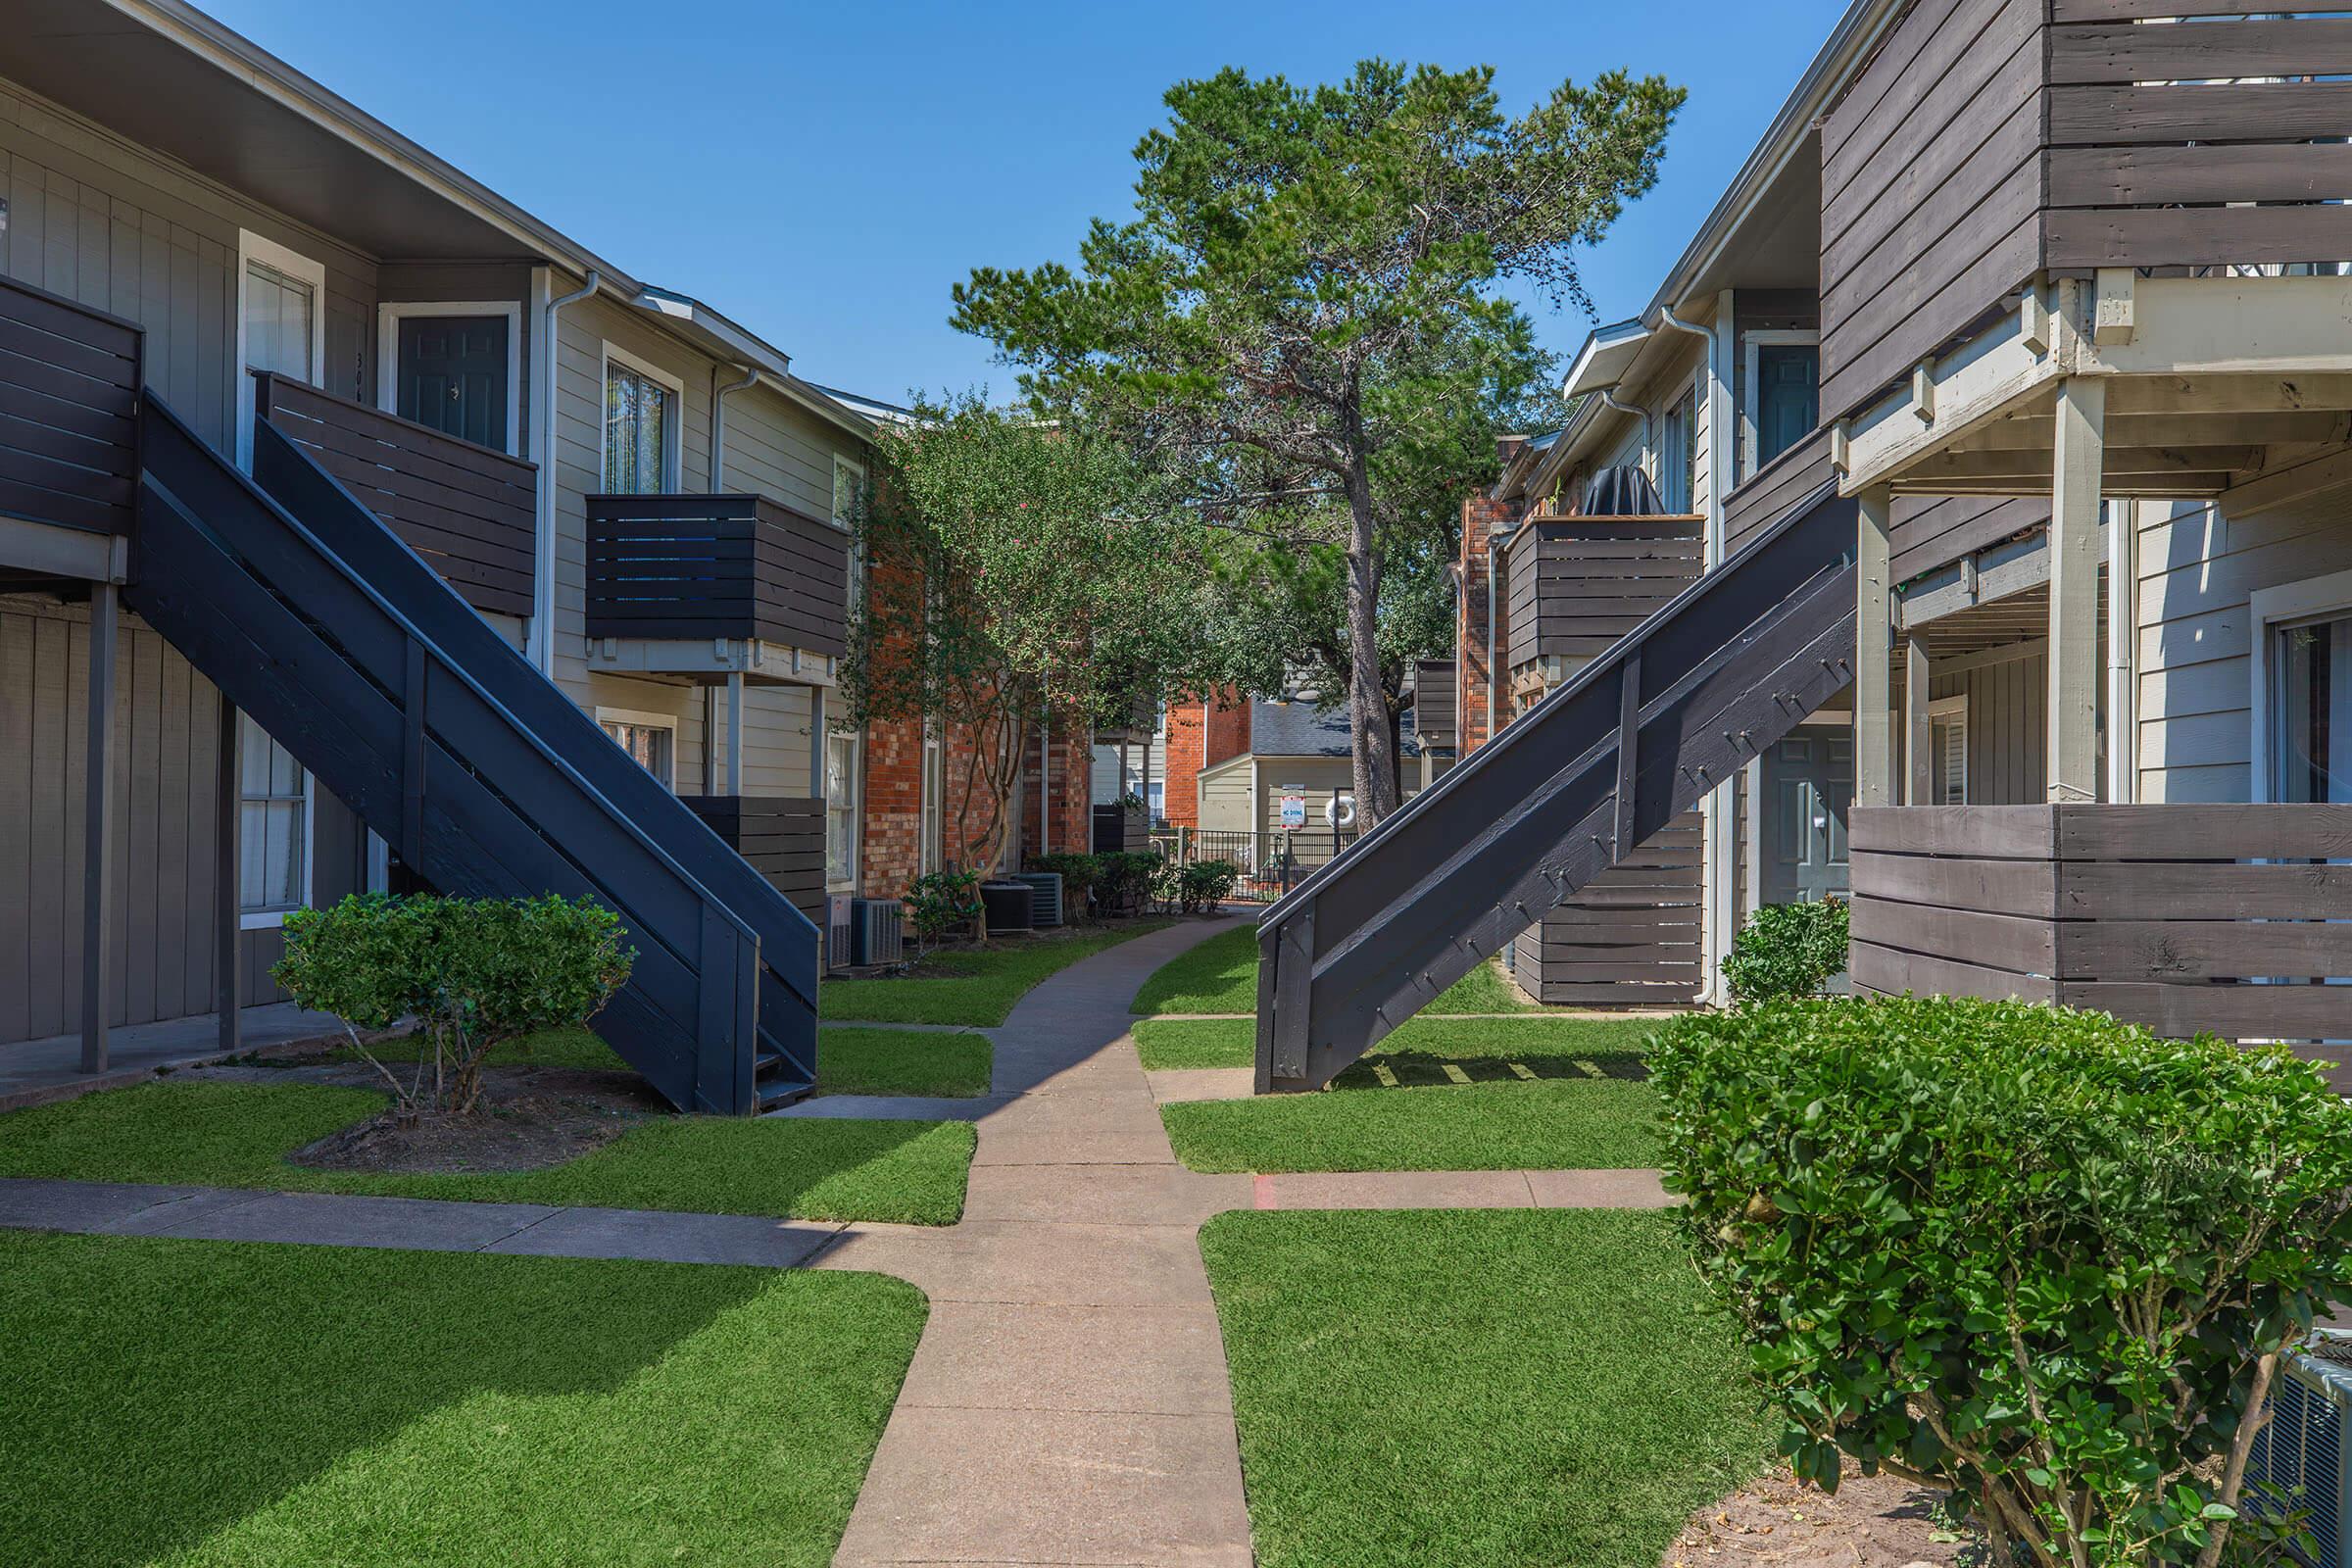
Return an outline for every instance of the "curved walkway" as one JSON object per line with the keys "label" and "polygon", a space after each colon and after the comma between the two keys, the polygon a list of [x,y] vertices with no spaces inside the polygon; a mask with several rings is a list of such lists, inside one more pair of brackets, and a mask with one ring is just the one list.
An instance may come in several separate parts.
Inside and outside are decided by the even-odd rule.
{"label": "curved walkway", "polygon": [[992,1093],[974,1102],[825,1097],[778,1114],[973,1118],[980,1132],[962,1222],[953,1227],[817,1224],[730,1216],[0,1179],[0,1225],[166,1236],[872,1270],[904,1277],[927,1293],[932,1310],[836,1559],[837,1565],[1061,1563],[1147,1568],[1249,1568],[1252,1553],[1222,1338],[1195,1234],[1210,1215],[1241,1208],[1658,1206],[1668,1201],[1651,1171],[1202,1175],[1176,1162],[1129,1032],[1134,994],[1160,965],[1236,921],[1186,922],[1107,949],[1043,981],[995,1030]]}

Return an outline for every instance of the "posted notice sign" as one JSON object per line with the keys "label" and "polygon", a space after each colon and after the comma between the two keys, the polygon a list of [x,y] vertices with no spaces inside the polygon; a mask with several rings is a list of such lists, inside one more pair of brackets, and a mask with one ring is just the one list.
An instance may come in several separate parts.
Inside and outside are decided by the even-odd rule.
{"label": "posted notice sign", "polygon": [[1280,823],[1286,829],[1303,828],[1306,823],[1306,802],[1303,796],[1293,794],[1282,796],[1280,803]]}

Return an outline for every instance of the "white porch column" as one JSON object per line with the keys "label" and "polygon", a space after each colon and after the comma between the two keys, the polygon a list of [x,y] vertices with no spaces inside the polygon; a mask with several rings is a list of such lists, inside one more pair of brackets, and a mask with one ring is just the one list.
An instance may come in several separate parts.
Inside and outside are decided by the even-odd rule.
{"label": "white porch column", "polygon": [[2133,804],[2137,796],[2136,695],[2137,626],[2137,535],[2144,502],[2118,501],[2110,510],[2108,560],[2108,664],[2107,726],[2108,760],[2106,800],[2112,804]]}
{"label": "white porch column", "polygon": [[1892,719],[1890,664],[1892,607],[1890,575],[1890,490],[1881,485],[1863,492],[1859,498],[1856,645],[1854,700],[1854,733],[1856,767],[1854,805],[1875,808],[1894,804],[1896,764]]}
{"label": "white porch column", "polygon": [[2046,799],[2052,803],[2090,802],[2097,798],[2096,721],[2101,675],[2097,649],[2098,578],[2102,550],[2100,512],[2106,386],[2096,377],[2070,377],[2059,382],[2054,421],[2052,515],[2049,527],[2049,636],[2046,760]]}
{"label": "white porch column", "polygon": [[1934,804],[1931,710],[1929,659],[1925,637],[1914,632],[1904,639],[1905,673],[1903,753],[1905,773],[1903,804],[1910,807]]}

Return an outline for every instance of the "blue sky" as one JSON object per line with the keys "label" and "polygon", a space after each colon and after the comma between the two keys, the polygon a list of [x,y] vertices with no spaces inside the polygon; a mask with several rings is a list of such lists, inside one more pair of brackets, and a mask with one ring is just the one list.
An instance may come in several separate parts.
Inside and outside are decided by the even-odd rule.
{"label": "blue sky", "polygon": [[[755,1],[406,0],[388,10],[330,0],[198,0],[225,23],[640,277],[697,295],[784,348],[806,377],[894,400],[912,388],[1010,387],[1010,373],[947,323],[950,286],[975,267],[1071,258],[1089,218],[1128,212],[1136,139],[1158,119],[1166,85],[1231,65],[1304,80],[1332,79],[1368,54],[1447,66],[1494,63],[1506,108],[1524,109],[1565,76],[1583,80],[1612,66],[1663,71],[1691,90],[1658,185],[1584,262],[1603,320],[1637,312],[1763,129],[1842,8],[1836,0],[1700,0],[1683,5],[1510,0],[1116,4],[777,4]],[[1536,312],[1544,342],[1571,351],[1587,329],[1581,317]]]}

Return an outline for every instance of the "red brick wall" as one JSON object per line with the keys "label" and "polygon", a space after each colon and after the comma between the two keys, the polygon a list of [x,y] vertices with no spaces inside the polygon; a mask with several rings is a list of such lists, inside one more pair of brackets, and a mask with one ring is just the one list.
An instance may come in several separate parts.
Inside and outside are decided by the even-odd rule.
{"label": "red brick wall", "polygon": [[1237,693],[1228,691],[1211,695],[1204,706],[1203,738],[1201,767],[1206,768],[1249,752],[1251,746],[1250,702]]}
{"label": "red brick wall", "polygon": [[[1519,505],[1477,494],[1464,501],[1462,510],[1460,573],[1462,586],[1457,611],[1457,698],[1459,705],[1459,754],[1465,757],[1492,738],[1488,731],[1488,702],[1490,686],[1497,674],[1489,668],[1488,584],[1490,536],[1517,519]],[[1501,651],[1508,639],[1507,605],[1499,592],[1495,599],[1493,637],[1498,662],[1508,659]],[[1507,716],[1507,704],[1498,704],[1498,717]]]}
{"label": "red brick wall", "polygon": [[1204,765],[1206,705],[1200,701],[1170,702],[1165,746],[1164,815],[1170,826],[1198,828],[1198,774]]}
{"label": "red brick wall", "polygon": [[865,795],[860,829],[860,893],[868,898],[897,898],[905,892],[919,871],[921,780],[924,725],[917,719],[869,723],[864,734]]}

